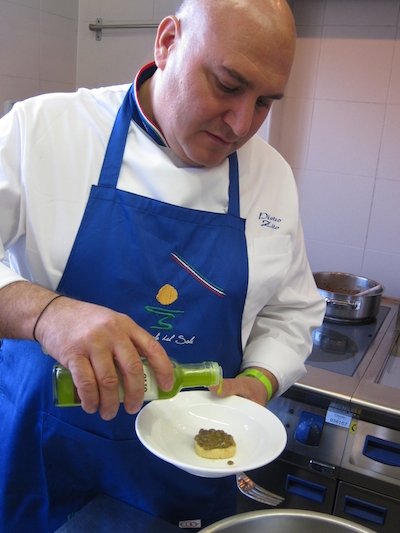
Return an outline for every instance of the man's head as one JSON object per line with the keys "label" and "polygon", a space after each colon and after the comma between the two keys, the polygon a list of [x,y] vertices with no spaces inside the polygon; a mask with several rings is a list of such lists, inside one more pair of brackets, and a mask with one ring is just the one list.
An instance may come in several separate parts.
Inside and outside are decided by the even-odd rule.
{"label": "man's head", "polygon": [[184,0],[176,16],[166,17],[160,24],[155,43],[155,59],[158,69],[146,88],[145,108],[163,133],[169,145],[179,158],[190,165],[211,167],[219,164],[231,153],[240,147],[254,135],[265,119],[273,101],[282,97],[293,59],[295,43],[295,29],[291,11],[284,0]]}

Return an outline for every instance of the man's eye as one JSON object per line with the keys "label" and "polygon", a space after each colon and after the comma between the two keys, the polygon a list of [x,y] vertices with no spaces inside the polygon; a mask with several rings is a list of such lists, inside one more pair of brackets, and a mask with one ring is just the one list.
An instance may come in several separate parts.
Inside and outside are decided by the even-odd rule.
{"label": "man's eye", "polygon": [[259,98],[256,103],[257,107],[262,108],[268,108],[270,107],[272,103],[271,100],[270,100],[266,98]]}
{"label": "man's eye", "polygon": [[224,84],[220,81],[217,81],[217,82],[219,89],[226,93],[231,94],[237,92],[238,88],[236,87],[231,87]]}

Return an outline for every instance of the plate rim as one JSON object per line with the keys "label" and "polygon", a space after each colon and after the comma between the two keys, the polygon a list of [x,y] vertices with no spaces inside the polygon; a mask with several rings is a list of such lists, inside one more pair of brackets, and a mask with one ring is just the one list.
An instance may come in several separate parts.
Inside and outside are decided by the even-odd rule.
{"label": "plate rim", "polygon": [[[137,416],[135,422],[135,429],[137,437],[146,449],[160,459],[178,468],[195,475],[200,475],[204,477],[219,477],[234,475],[244,470],[247,471],[254,470],[272,462],[282,453],[287,443],[287,432],[281,420],[269,409],[249,399],[234,395],[223,398],[217,398],[209,391],[183,391],[172,398],[165,400],[156,400],[149,402],[142,407]],[[250,465],[217,466],[213,468],[211,465],[203,466],[177,460],[174,458],[169,459],[167,455],[163,454],[150,444],[143,435],[140,425],[147,413],[158,405],[166,405],[166,402],[180,402],[183,398],[183,394],[191,396],[193,398],[198,398],[199,403],[211,404],[217,401],[228,403],[233,401],[250,406],[252,410],[256,410],[277,423],[277,427],[281,430],[281,437],[282,442],[280,447],[269,461],[262,459],[258,462],[254,462]],[[162,404],[157,403],[162,401]]]}

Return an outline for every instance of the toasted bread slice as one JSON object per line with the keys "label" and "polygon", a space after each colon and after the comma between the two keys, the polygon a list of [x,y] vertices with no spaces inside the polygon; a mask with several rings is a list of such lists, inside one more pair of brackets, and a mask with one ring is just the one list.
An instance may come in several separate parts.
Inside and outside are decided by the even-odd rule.
{"label": "toasted bread slice", "polygon": [[233,457],[236,453],[236,444],[232,436],[222,430],[208,429],[201,429],[195,437],[195,452],[200,456],[204,458],[215,459],[225,459]]}

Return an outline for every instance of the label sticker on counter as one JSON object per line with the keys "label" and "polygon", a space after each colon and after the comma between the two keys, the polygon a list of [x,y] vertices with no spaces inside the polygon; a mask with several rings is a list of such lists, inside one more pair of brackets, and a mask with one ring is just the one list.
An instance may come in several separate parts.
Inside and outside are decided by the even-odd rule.
{"label": "label sticker on counter", "polygon": [[352,420],[352,414],[348,412],[339,409],[335,407],[329,407],[329,408],[326,414],[325,421],[328,423],[345,428],[349,428]]}
{"label": "label sticker on counter", "polygon": [[355,421],[353,421],[351,425],[350,430],[351,433],[355,433],[357,430],[357,422]]}

